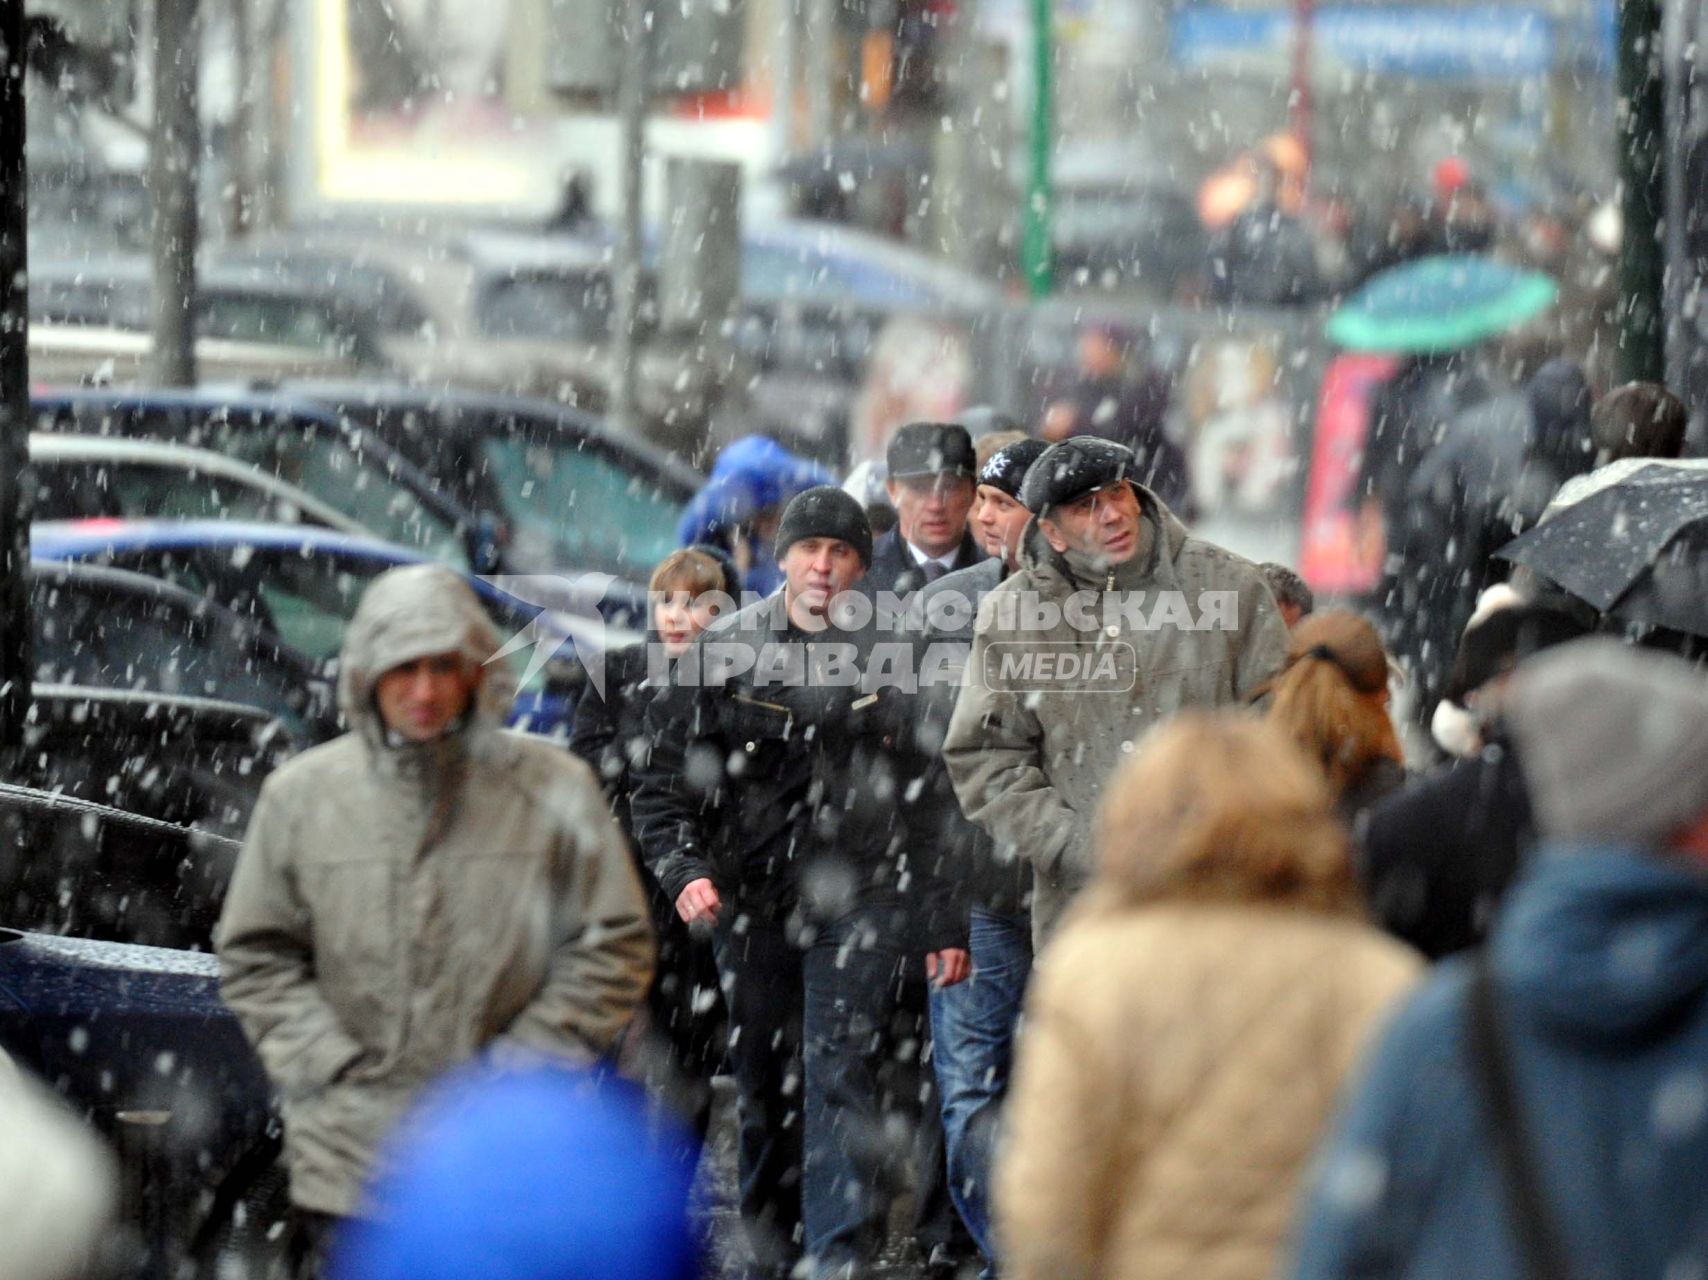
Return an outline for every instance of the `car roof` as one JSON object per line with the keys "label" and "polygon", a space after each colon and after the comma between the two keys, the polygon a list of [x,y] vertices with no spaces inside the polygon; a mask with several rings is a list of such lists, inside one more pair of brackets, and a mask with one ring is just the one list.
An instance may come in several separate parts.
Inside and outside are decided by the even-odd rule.
{"label": "car roof", "polygon": [[370,381],[303,381],[289,382],[284,389],[290,395],[318,402],[333,410],[390,409],[398,411],[438,412],[448,410],[474,414],[523,417],[546,422],[586,437],[589,441],[640,460],[682,488],[685,498],[705,483],[705,475],[684,461],[645,440],[621,432],[595,414],[550,400],[453,388]]}
{"label": "car roof", "polygon": [[31,527],[32,552],[44,559],[60,559],[98,550],[136,550],[178,547],[229,547],[281,548],[357,556],[400,564],[429,563],[431,559],[414,550],[373,537],[308,526],[221,520],[92,519],[38,522]]}
{"label": "car roof", "polygon": [[292,503],[314,519],[335,529],[358,536],[365,532],[361,524],[320,499],[258,467],[220,453],[190,445],[142,438],[45,432],[31,432],[29,439],[29,456],[32,464],[81,461],[149,463],[233,479],[281,500]]}

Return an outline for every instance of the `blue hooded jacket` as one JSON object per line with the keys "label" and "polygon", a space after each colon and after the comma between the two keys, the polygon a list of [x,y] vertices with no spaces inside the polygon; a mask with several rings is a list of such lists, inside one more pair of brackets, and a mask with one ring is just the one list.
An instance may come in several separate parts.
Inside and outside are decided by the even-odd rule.
{"label": "blue hooded jacket", "polygon": [[[768,508],[782,509],[792,497],[812,487],[837,484],[835,477],[821,465],[797,457],[766,436],[744,436],[722,449],[706,484],[685,508],[676,532],[680,546],[708,543],[729,546],[734,529]],[[769,595],[782,581],[769,549],[750,539],[753,563],[742,586],[751,591]]]}
{"label": "blue hooded jacket", "polygon": [[[1660,853],[1558,847],[1545,851],[1511,900],[1492,937],[1491,965],[1511,1047],[1518,1099],[1571,1276],[1581,1280],[1708,1275],[1708,869]],[[1466,1011],[1470,961],[1448,961],[1401,1011],[1376,1046],[1316,1164],[1301,1225],[1295,1276],[1525,1280],[1480,1091],[1469,1067]]]}

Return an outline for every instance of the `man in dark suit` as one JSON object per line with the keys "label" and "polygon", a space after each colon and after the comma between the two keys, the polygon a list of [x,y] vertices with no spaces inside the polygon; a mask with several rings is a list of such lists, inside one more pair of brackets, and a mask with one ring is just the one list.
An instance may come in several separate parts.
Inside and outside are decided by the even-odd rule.
{"label": "man in dark suit", "polygon": [[897,525],[874,543],[872,564],[861,587],[869,596],[888,591],[904,597],[949,572],[965,568],[985,558],[967,525],[975,494],[975,450],[967,429],[955,424],[917,422],[901,426],[892,437],[887,452],[889,498],[898,515]]}

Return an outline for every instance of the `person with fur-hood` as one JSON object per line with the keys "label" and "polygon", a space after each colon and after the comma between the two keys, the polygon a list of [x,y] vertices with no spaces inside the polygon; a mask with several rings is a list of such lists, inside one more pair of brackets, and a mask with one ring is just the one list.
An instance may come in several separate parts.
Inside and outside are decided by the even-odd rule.
{"label": "person with fur-hood", "polygon": [[1097,873],[1040,961],[1028,997],[996,1186],[998,1230],[1009,1280],[1267,1280],[1281,1258],[1306,1165],[1331,1117],[1339,1087],[1387,1010],[1417,978],[1421,961],[1366,923],[1343,829],[1334,815],[1327,780],[1273,725],[1226,710],[1186,713],[1156,730],[1112,782],[1099,816]]}
{"label": "person with fur-hood", "polygon": [[1108,779],[1150,726],[1186,708],[1244,703],[1280,668],[1288,648],[1288,633],[1257,565],[1193,536],[1152,492],[1134,481],[1133,452],[1109,441],[1077,436],[1054,446],[1030,467],[1021,490],[1021,504],[1034,513],[1023,537],[1020,568],[986,596],[979,613],[966,677],[942,751],[961,808],[1004,849],[1030,861],[1034,872],[1033,930],[1041,945],[1091,871],[1091,820]]}
{"label": "person with fur-hood", "polygon": [[610,1051],[646,993],[654,956],[647,906],[627,850],[589,767],[553,744],[501,729],[515,686],[497,654],[500,638],[465,579],[440,565],[391,569],[370,584],[346,633],[338,690],[350,732],[293,760],[268,778],[256,807],[216,934],[222,994],[257,1051],[282,1103],[290,1186],[304,1252],[318,1253],[338,1219],[358,1214],[376,1149],[422,1087],[451,1067],[485,1053],[592,1063]]}

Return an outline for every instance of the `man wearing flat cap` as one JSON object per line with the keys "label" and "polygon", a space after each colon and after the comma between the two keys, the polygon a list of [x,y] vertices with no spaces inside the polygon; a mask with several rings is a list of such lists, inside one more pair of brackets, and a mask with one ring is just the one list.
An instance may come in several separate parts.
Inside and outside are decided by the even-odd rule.
{"label": "man wearing flat cap", "polygon": [[961,807],[997,844],[1033,867],[1033,939],[1041,946],[1091,869],[1091,823],[1106,781],[1150,726],[1185,708],[1245,702],[1279,667],[1287,650],[1287,631],[1257,565],[1192,536],[1151,490],[1133,480],[1134,454],[1122,445],[1092,437],[1075,437],[1054,446],[1029,467],[1019,499],[1032,514],[1021,540],[1020,568],[986,597],[979,611],[967,673],[944,744],[943,755]]}
{"label": "man wearing flat cap", "polygon": [[739,1095],[741,1213],[760,1273],[787,1277],[807,1252],[817,1277],[864,1275],[883,1243],[887,1136],[878,1078],[896,1019],[898,993],[908,972],[926,967],[945,982],[964,978],[969,963],[959,930],[932,903],[942,892],[908,859],[909,781],[917,776],[904,698],[895,686],[875,687],[865,676],[879,634],[868,621],[857,628],[832,603],[859,584],[873,556],[870,530],[859,501],[839,489],[822,486],[796,496],[783,514],[774,542],[785,584],[775,595],[716,621],[676,663],[671,683],[649,707],[647,736],[654,745],[631,804],[641,854],[685,921],[711,931],[733,1028],[730,1057]]}
{"label": "man wearing flat cap", "polygon": [[975,494],[976,452],[967,428],[958,424],[917,422],[901,426],[892,437],[886,453],[889,498],[898,515],[896,526],[875,542],[872,564],[861,589],[867,593],[892,592],[904,598],[926,584],[985,558],[967,525]]}

